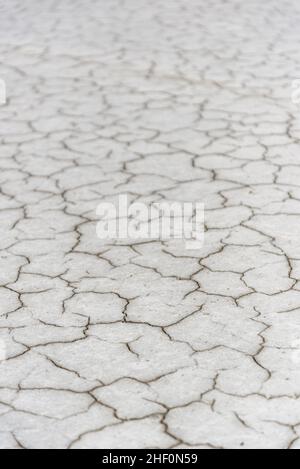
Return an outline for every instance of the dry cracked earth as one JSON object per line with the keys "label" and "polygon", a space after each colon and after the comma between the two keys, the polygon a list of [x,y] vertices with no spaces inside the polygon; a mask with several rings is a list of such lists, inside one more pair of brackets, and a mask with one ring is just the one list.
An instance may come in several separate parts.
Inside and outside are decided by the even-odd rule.
{"label": "dry cracked earth", "polygon": [[[300,107],[292,98],[292,82],[300,77],[300,5],[298,1],[186,0],[139,0],[31,1],[11,0],[0,4],[0,77],[7,83],[7,104],[0,107],[0,331],[2,358],[0,365],[0,448],[151,448],[300,449]],[[161,201],[201,202],[205,204],[205,244],[200,250],[190,252],[180,240],[100,241],[96,235],[96,206],[101,202],[113,202],[121,194],[128,194],[131,200],[149,204]]]}

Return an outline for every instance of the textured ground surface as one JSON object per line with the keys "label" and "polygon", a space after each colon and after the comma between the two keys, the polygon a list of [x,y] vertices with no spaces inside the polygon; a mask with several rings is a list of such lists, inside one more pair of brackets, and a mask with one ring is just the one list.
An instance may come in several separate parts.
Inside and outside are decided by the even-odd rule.
{"label": "textured ground surface", "polygon": [[[8,357],[0,363],[0,448],[187,448],[300,448],[300,108],[291,101],[291,81],[300,77],[300,6],[298,1],[220,0],[139,0],[31,1],[11,0],[0,4],[0,75],[8,84],[8,105],[0,107],[0,306],[0,333],[2,350]],[[126,246],[102,245],[96,236],[96,207],[100,201],[112,201],[120,193],[148,203],[161,200],[198,201],[206,204],[206,239],[202,251],[188,251],[177,241],[138,243]]]}

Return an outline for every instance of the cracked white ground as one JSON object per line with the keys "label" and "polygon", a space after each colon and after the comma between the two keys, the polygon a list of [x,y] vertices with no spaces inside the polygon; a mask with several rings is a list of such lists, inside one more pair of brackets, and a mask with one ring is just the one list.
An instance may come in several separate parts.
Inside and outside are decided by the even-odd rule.
{"label": "cracked white ground", "polygon": [[[0,364],[0,448],[300,448],[300,107],[291,100],[292,81],[300,77],[300,5],[298,0],[280,1],[206,0],[128,0],[0,1],[0,77],[7,83],[7,104],[0,108],[1,145],[0,150],[0,331],[2,360]],[[174,241],[135,242],[120,247],[118,242],[101,243],[96,235],[96,205],[127,193],[134,200],[149,203],[157,201],[205,202],[206,232],[204,248],[195,252]]]}

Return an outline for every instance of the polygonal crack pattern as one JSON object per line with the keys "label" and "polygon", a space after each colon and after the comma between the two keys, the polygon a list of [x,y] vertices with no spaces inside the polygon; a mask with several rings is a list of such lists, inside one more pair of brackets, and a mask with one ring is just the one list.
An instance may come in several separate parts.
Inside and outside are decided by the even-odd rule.
{"label": "polygonal crack pattern", "polygon": [[[300,6],[297,0],[281,3],[277,1],[205,0],[103,0],[25,1],[11,0],[0,16],[0,76],[7,83],[7,104],[0,107],[0,231],[0,338],[8,358],[0,363],[0,448],[300,448],[300,148],[300,109],[291,101],[291,82],[300,75]],[[205,204],[205,242],[202,250],[190,251],[179,241],[101,242],[96,236],[96,206],[101,202],[114,202],[119,194],[129,194],[130,200],[149,203],[164,201],[201,202]]]}

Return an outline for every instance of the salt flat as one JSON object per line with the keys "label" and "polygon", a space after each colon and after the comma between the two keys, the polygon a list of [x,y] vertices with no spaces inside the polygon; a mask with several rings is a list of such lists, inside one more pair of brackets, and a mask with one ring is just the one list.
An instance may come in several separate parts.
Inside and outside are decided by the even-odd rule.
{"label": "salt flat", "polygon": [[[188,0],[92,0],[36,1],[11,0],[0,5],[0,77],[6,84],[7,102],[0,107],[0,448],[173,448],[277,449],[300,448],[300,92],[300,30],[300,5],[298,1]],[[205,204],[205,242],[201,249],[190,252],[180,240],[158,240],[124,242],[98,240],[96,233],[98,203],[114,202],[121,193],[148,205],[158,201],[200,202]]]}

